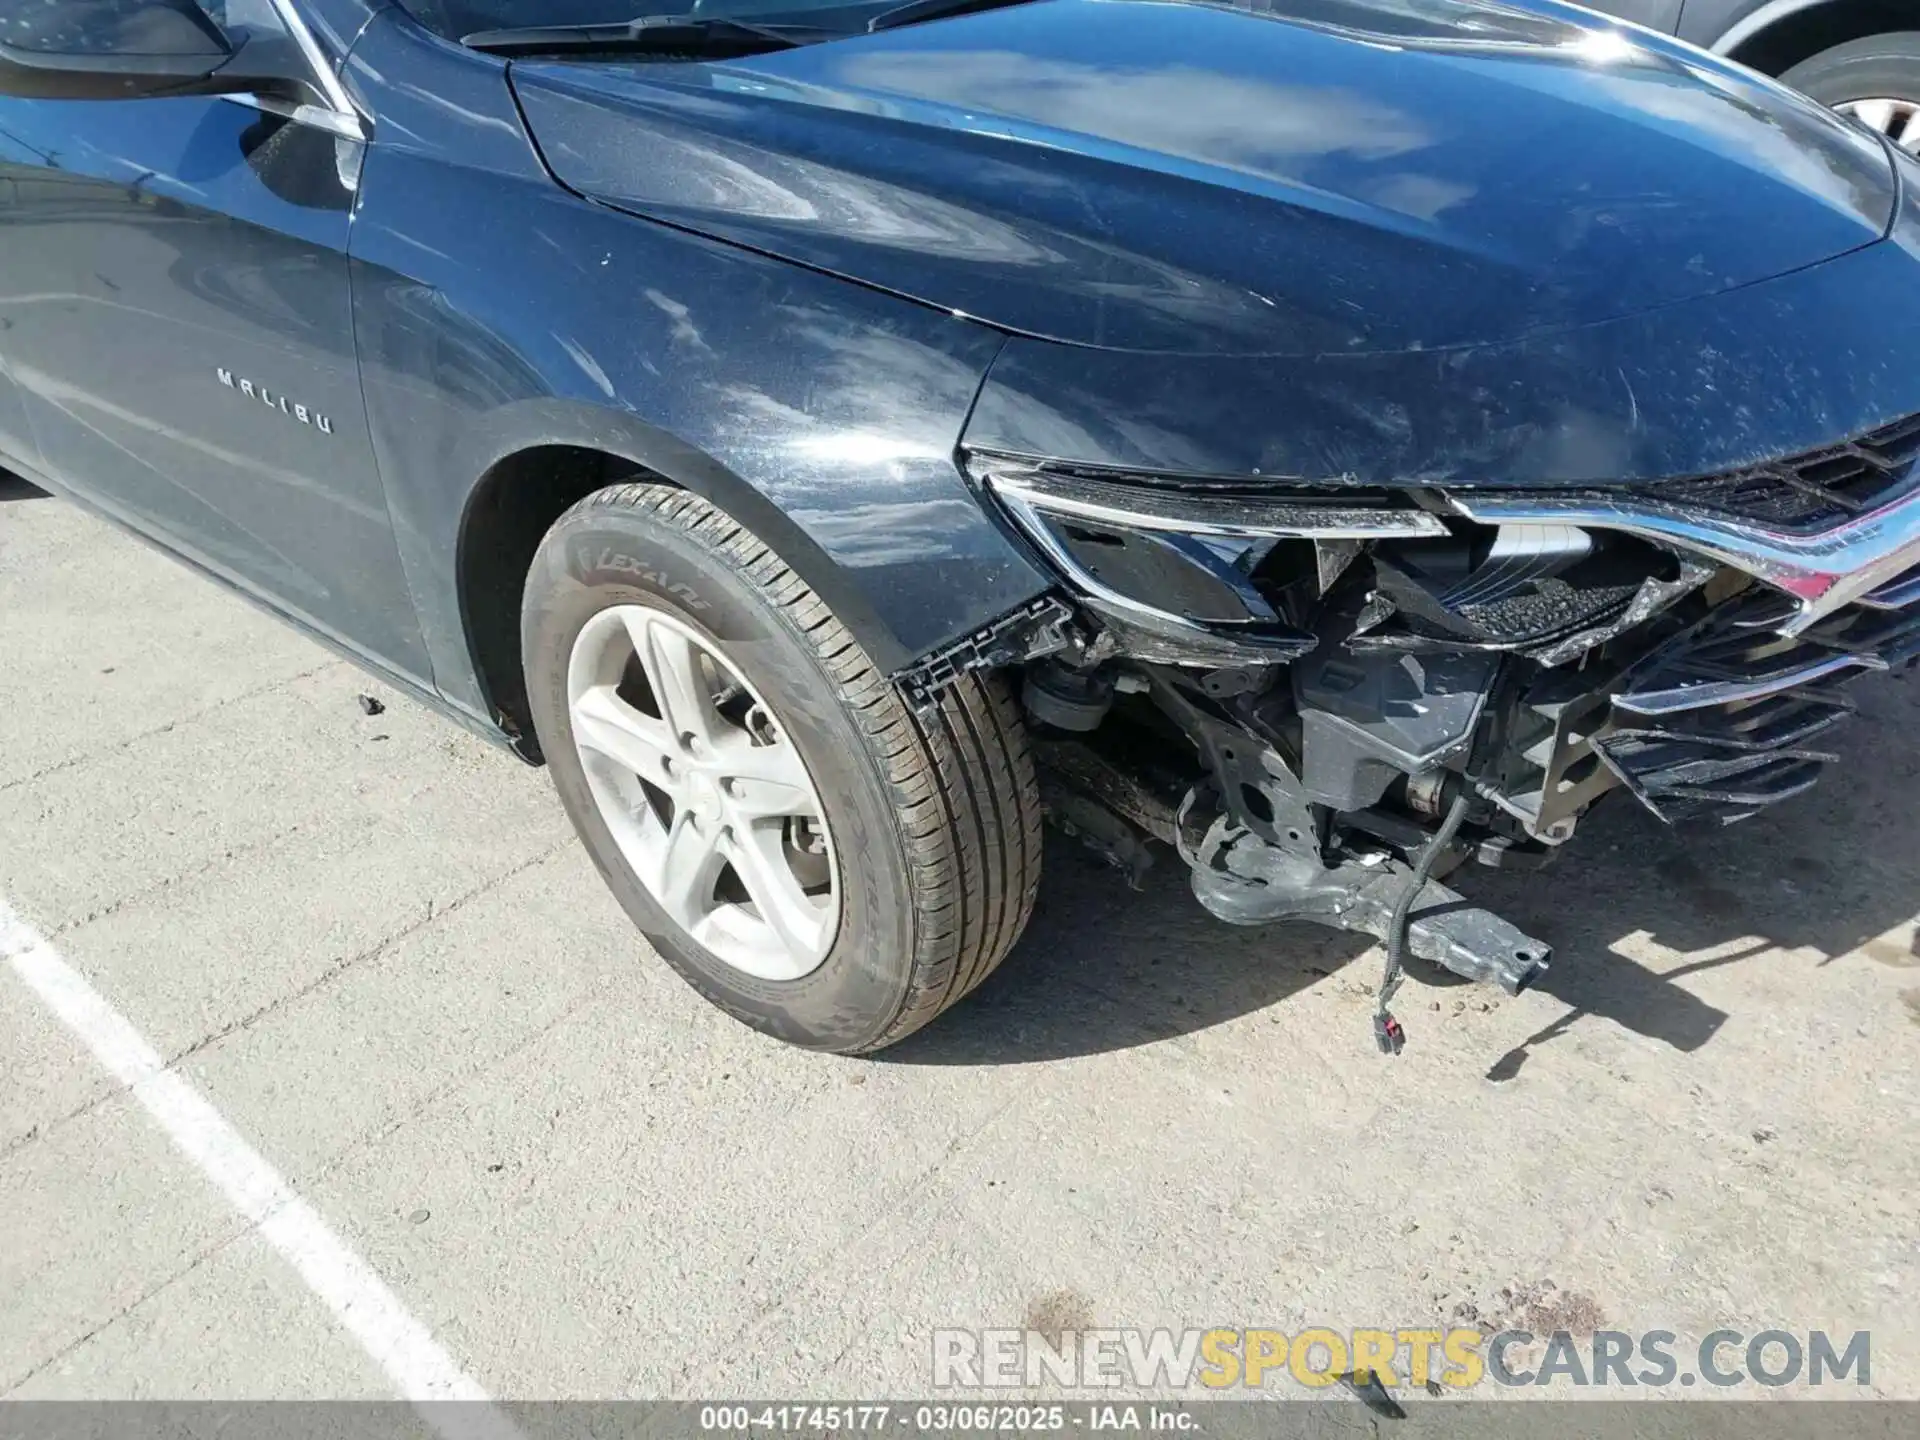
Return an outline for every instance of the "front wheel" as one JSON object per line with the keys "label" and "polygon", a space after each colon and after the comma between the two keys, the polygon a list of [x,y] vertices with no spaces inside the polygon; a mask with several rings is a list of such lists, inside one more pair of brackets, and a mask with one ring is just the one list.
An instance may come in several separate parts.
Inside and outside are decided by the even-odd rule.
{"label": "front wheel", "polygon": [[1003,958],[1025,926],[1039,882],[1041,809],[1025,732],[1011,697],[997,678],[962,676],[926,717],[913,714],[823,602],[755,536],[706,501],[665,485],[634,483],[599,492],[572,508],[545,537],[526,583],[522,641],[535,727],[564,807],[613,893],[658,952],[709,999],[755,1028],[800,1046],[839,1052],[875,1051],[918,1029],[975,987]]}
{"label": "front wheel", "polygon": [[1781,81],[1868,126],[1910,152],[1920,152],[1920,32],[1892,32],[1863,37],[1822,51],[1781,74]]}

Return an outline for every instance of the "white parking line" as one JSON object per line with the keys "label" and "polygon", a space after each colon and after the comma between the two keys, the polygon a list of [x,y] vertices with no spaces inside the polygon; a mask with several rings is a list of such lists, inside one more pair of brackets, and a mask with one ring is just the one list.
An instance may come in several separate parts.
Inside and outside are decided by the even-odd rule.
{"label": "white parking line", "polygon": [[520,1440],[520,1433],[363,1260],[352,1252],[324,1220],[186,1078],[166,1069],[158,1052],[0,895],[0,959],[79,1037],[102,1065],[123,1082],[180,1151],[216,1186],[232,1207],[251,1222],[390,1378],[402,1398],[415,1402],[466,1401],[465,1405],[424,1405],[422,1417],[449,1440]]}

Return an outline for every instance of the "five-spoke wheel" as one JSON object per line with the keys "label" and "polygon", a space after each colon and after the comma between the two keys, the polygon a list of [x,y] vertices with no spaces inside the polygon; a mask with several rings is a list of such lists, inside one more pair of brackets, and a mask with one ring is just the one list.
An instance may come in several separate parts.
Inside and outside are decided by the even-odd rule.
{"label": "five-spoke wheel", "polygon": [[540,750],[588,855],[655,952],[726,1013],[793,1044],[845,1053],[871,1052],[908,1035],[979,985],[1015,942],[1030,912],[1040,873],[1040,801],[1024,727],[1011,691],[996,675],[958,675],[930,707],[914,712],[830,607],[764,543],[712,502],[662,484],[639,481],[608,487],[573,506],[544,536],[523,591],[522,642],[529,709]]}
{"label": "five-spoke wheel", "polygon": [[812,777],[767,704],[710,639],[658,609],[628,603],[600,611],[578,633],[567,670],[573,739],[603,818],[635,873],[670,919],[710,953],[747,974],[770,980],[795,980],[816,970],[832,947],[838,921],[836,866],[832,840]]}

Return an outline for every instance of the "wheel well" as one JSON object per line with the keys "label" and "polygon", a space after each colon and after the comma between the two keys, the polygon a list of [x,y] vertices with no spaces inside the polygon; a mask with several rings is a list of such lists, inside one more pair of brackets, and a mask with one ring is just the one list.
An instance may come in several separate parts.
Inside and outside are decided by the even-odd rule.
{"label": "wheel well", "polygon": [[1829,0],[1786,16],[1741,43],[1728,57],[1768,75],[1777,75],[1820,52],[1852,40],[1883,33],[1920,29],[1920,20],[1902,0]]}
{"label": "wheel well", "polygon": [[581,447],[555,445],[531,448],[501,459],[484,474],[469,502],[458,544],[457,581],[468,644],[483,698],[522,756],[540,760],[524,679],[520,619],[525,582],[540,542],[558,518],[576,502],[614,482],[650,474],[623,457]]}

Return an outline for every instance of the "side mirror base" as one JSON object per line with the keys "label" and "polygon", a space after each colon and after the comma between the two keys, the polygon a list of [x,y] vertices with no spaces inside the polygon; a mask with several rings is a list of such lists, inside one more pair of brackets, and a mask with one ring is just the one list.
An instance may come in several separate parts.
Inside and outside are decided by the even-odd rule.
{"label": "side mirror base", "polygon": [[0,94],[47,100],[111,100],[260,93],[302,104],[319,98],[311,84],[304,59],[292,41],[277,36],[250,39],[237,50],[209,56],[135,55],[87,56],[49,55],[0,44]]}
{"label": "side mirror base", "polygon": [[28,7],[21,19],[11,24],[0,48],[0,94],[51,100],[120,100],[175,95],[267,92],[293,101],[308,98],[311,75],[295,41],[281,33],[247,33],[237,49],[228,34],[213,24],[196,0],[59,0],[56,4]]}

